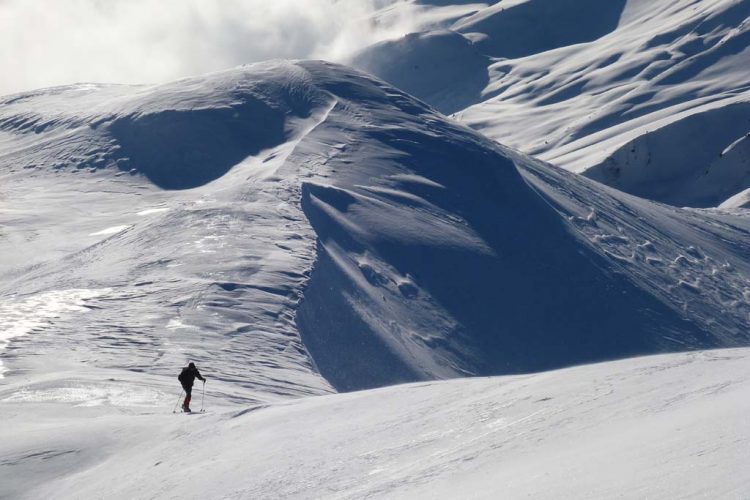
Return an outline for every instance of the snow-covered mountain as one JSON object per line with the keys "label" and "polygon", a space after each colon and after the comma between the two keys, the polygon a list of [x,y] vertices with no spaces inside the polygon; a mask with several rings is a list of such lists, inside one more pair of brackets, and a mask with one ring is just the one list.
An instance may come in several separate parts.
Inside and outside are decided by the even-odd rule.
{"label": "snow-covered mountain", "polygon": [[[743,344],[747,341],[746,264],[747,222],[743,217],[675,210],[614,192],[505,148],[445,118],[397,90],[344,67],[311,62],[255,65],[156,87],[73,87],[11,97],[4,101],[2,123],[7,136],[5,182],[19,217],[39,218],[38,206],[54,206],[53,214],[26,223],[17,238],[5,240],[21,259],[4,272],[4,291],[21,299],[26,295],[74,290],[71,301],[86,290],[87,322],[56,326],[54,336],[88,346],[77,361],[167,374],[186,353],[207,365],[220,379],[277,394],[319,393],[329,388],[353,389],[413,380],[520,372],[645,353]],[[24,348],[11,363],[24,365]]]}
{"label": "snow-covered mountain", "polygon": [[[746,458],[747,431],[740,428],[744,407],[733,403],[747,394],[746,349],[750,342],[750,218],[745,211],[746,97],[739,65],[748,2],[578,1],[575,13],[550,0],[505,0],[494,5],[436,1],[385,2],[378,17],[409,8],[425,31],[361,51],[352,62],[391,83],[349,67],[320,61],[270,61],[159,85],[72,85],[0,97],[0,410],[9,423],[0,432],[0,497],[210,497],[214,498],[462,496],[606,497],[626,491],[661,496],[742,496],[750,482],[732,460]],[[186,420],[169,412],[178,396],[177,370],[192,359],[208,378],[206,402],[213,414]],[[704,465],[716,471],[682,481],[685,471]],[[692,55],[661,58],[664,51],[690,46]],[[608,452],[615,470],[633,470],[628,478],[603,469]],[[672,205],[717,206],[723,209],[676,208]],[[443,381],[476,375],[503,377]]]}
{"label": "snow-covered mountain", "polygon": [[437,23],[428,23],[431,2],[424,2],[424,32],[411,34],[399,40],[380,43],[357,54],[351,63],[391,82],[502,143],[633,194],[679,206],[712,207],[747,189],[748,155],[724,153],[750,132],[749,93],[747,69],[750,65],[750,4],[744,0],[619,0],[615,1],[577,0],[572,3],[543,0],[506,0],[488,5],[479,4],[456,18],[442,19]]}

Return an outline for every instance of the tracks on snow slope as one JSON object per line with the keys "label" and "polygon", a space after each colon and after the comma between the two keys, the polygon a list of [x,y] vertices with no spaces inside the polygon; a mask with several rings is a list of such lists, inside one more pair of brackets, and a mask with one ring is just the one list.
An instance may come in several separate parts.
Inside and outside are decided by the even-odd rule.
{"label": "tracks on snow slope", "polygon": [[[54,327],[14,341],[15,369],[45,370],[44,363],[70,342],[78,347],[64,363],[66,369],[82,365],[168,376],[189,355],[225,384],[219,389],[233,399],[315,394],[332,390],[313,369],[308,350],[324,377],[340,391],[413,380],[531,371],[638,354],[747,344],[747,228],[743,218],[674,210],[616,193],[502,147],[467,128],[450,121],[404,93],[350,69],[320,62],[262,64],[150,88],[62,90],[80,94],[81,102],[66,94],[56,111],[73,117],[81,107],[115,119],[160,123],[150,115],[179,116],[178,137],[195,138],[183,114],[198,106],[201,117],[214,108],[233,123],[226,110],[240,105],[244,121],[250,101],[259,119],[269,112],[284,115],[284,142],[223,172],[224,166],[210,173],[211,182],[186,190],[161,190],[137,177],[117,175],[117,163],[94,170],[52,166],[83,144],[108,144],[107,123],[94,119],[97,127],[83,126],[90,117],[68,122],[72,129],[49,127],[40,132],[46,146],[29,146],[27,126],[17,139],[35,165],[11,163],[6,178],[14,188],[22,220],[37,233],[55,229],[68,240],[49,249],[46,239],[32,238],[25,248],[42,254],[42,261],[13,270],[4,293],[33,294],[60,288],[111,288],[111,295],[90,300],[86,316],[53,322]],[[53,93],[18,101],[5,111],[38,116],[59,97]],[[52,199],[74,217],[69,221],[46,209],[40,220],[38,209]],[[225,144],[224,132],[190,148],[207,151]],[[157,161],[143,163],[148,178],[174,171],[171,163],[159,174]],[[518,169],[551,181],[530,187]],[[103,229],[125,225],[113,235],[102,234]],[[717,244],[706,235],[718,236],[731,243]],[[70,185],[85,186],[83,194],[70,191]],[[317,265],[310,276],[317,241]],[[148,213],[141,224],[133,213]],[[128,152],[120,146],[115,160]],[[125,92],[112,102],[112,92]]]}

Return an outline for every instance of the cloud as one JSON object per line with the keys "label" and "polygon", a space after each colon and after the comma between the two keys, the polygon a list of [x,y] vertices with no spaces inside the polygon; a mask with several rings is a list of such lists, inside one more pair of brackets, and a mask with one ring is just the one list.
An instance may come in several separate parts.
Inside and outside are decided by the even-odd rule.
{"label": "cloud", "polygon": [[0,94],[78,82],[151,83],[222,69],[240,64],[276,58],[319,58],[342,61],[355,51],[377,41],[402,35],[412,29],[410,18],[390,6],[399,0],[13,0],[0,0]]}

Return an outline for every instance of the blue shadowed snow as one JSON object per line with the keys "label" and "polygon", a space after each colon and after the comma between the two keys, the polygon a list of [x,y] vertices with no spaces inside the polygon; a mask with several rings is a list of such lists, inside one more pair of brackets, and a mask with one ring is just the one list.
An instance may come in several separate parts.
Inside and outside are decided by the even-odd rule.
{"label": "blue shadowed snow", "polygon": [[574,4],[557,0],[526,0],[513,2],[510,6],[505,2],[499,2],[493,6],[458,22],[453,28],[462,33],[479,33],[483,35],[476,43],[482,52],[493,57],[516,58],[571,45],[593,41],[611,32],[617,27],[627,0],[578,0]]}
{"label": "blue shadowed snow", "polygon": [[302,205],[320,240],[318,260],[297,319],[303,339],[322,374],[339,390],[350,390],[412,380],[469,374],[516,373],[673,348],[660,334],[669,331],[694,347],[719,344],[711,336],[663,302],[614,272],[610,263],[575,237],[556,211],[522,179],[515,167],[531,160],[513,156],[459,127],[427,116],[432,122],[402,112],[384,114],[375,109],[371,122],[381,124],[349,133],[349,147],[360,159],[351,166],[329,158],[327,168],[341,173],[328,185],[304,183]]}
{"label": "blue shadowed snow", "polygon": [[[84,316],[43,325],[34,335],[19,336],[9,373],[18,366],[37,366],[24,352],[55,355],[60,338],[83,347],[69,361],[165,375],[189,353],[232,397],[287,396],[348,390],[412,380],[533,371],[591,361],[667,351],[746,344],[748,327],[747,222],[740,217],[677,210],[627,196],[509,150],[450,120],[405,93],[357,71],[327,62],[265,63],[154,87],[83,87],[27,96],[4,107],[2,117],[12,130],[4,158],[19,231],[33,230],[51,237],[25,239],[30,258],[6,269],[5,293],[33,294],[58,289],[91,288],[111,290],[108,296],[91,299]],[[12,123],[54,123],[40,132]],[[139,175],[121,176],[125,157]],[[102,167],[81,169],[93,157]],[[694,227],[714,228],[709,237]]]}
{"label": "blue shadowed snow", "polygon": [[738,139],[747,135],[750,130],[750,102],[739,102],[696,112],[636,138],[617,150],[603,162],[593,166],[585,172],[586,176],[626,192],[639,196],[679,206],[706,207],[717,206],[733,195],[750,187],[749,166],[747,158],[740,156],[723,158],[729,138]]}
{"label": "blue shadowed snow", "polygon": [[410,34],[398,40],[381,42],[362,51],[354,56],[352,64],[429,103],[443,113],[448,114],[461,110],[479,101],[481,93],[489,82],[488,72],[489,58],[480,52],[469,39],[458,33],[445,30]]}
{"label": "blue shadowed snow", "polygon": [[223,109],[214,109],[183,111],[163,111],[158,113],[123,117],[114,121],[109,128],[111,134],[125,155],[119,165],[124,169],[136,168],[158,186],[167,189],[182,189],[200,186],[220,177],[245,158],[264,149],[284,143],[284,120],[282,115],[273,112],[265,103],[250,100],[244,104]]}

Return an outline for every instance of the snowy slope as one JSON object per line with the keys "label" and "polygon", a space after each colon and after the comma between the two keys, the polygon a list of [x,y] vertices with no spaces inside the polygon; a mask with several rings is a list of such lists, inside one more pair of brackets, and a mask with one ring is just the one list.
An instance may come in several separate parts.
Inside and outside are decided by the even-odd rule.
{"label": "snowy slope", "polygon": [[[743,210],[678,209],[624,194],[496,143],[386,83],[346,67],[318,61],[274,61],[154,86],[74,85],[0,98],[0,182],[4,209],[0,216],[0,361],[0,411],[10,424],[0,431],[0,496],[126,497],[361,496],[449,496],[474,484],[480,496],[493,496],[498,487],[487,478],[499,463],[513,463],[502,483],[513,494],[560,492],[562,496],[607,496],[637,482],[664,497],[679,487],[695,495],[721,487],[728,497],[748,485],[743,473],[721,480],[745,447],[746,435],[737,429],[745,408],[733,404],[746,388],[745,352],[674,354],[512,378],[453,381],[351,394],[326,394],[414,381],[529,372],[645,354],[748,345],[750,326],[750,220]],[[670,431],[674,421],[684,421],[691,437],[653,448],[632,479],[590,484],[582,472],[602,461],[594,448],[622,450],[622,468],[655,436]],[[175,371],[190,358],[208,375],[208,415],[171,415],[177,394]],[[676,478],[708,451],[719,473],[683,482]],[[539,454],[560,459],[545,483],[538,478]],[[735,138],[726,158],[744,158],[745,140]],[[619,380],[631,398],[597,392]],[[547,413],[529,407],[557,399],[562,406]],[[409,448],[411,436],[427,434],[427,445]],[[541,384],[507,393],[506,384]],[[670,395],[679,399],[659,415]]]}
{"label": "snowy slope", "polygon": [[715,206],[747,187],[738,178],[746,178],[742,165],[726,162],[721,172],[706,175],[721,152],[750,130],[750,117],[747,113],[748,87],[750,4],[743,0],[645,0],[556,2],[541,0],[507,0],[476,7],[457,20],[423,25],[424,32],[362,50],[351,63],[389,81],[502,143],[579,173],[590,169],[592,177],[634,194],[682,206]]}
{"label": "snowy slope", "polygon": [[[748,344],[748,218],[736,215],[675,210],[612,191],[512,151],[446,119],[403,93],[344,67],[315,62],[277,63],[246,67],[155,87],[75,87],[7,98],[1,120],[8,136],[4,181],[17,217],[8,220],[3,252],[17,256],[2,270],[7,322],[28,326],[12,334],[10,367],[17,373],[47,371],[41,367],[121,369],[167,376],[189,356],[213,373],[232,397],[263,398],[365,388],[405,381],[533,371],[630,355]],[[47,322],[35,316],[37,302],[60,301],[71,313]],[[61,346],[77,345],[72,355],[56,359]]]}
{"label": "snowy slope", "polygon": [[[680,206],[716,207],[732,196],[750,187],[750,171],[746,155],[742,155],[742,140],[750,134],[750,101],[738,102],[692,110],[682,118],[671,122],[651,132],[647,132],[621,147],[602,163],[592,167],[585,172],[586,176],[636,195]],[[727,146],[727,138],[737,137]]]}
{"label": "snowy slope", "polygon": [[[327,97],[295,96],[284,88],[305,75],[301,69],[272,65],[272,69],[259,66],[252,72],[240,70],[153,88],[77,86],[6,98],[0,114],[7,145],[3,155],[4,202],[13,210],[4,213],[2,285],[6,324],[16,329],[11,370],[88,367],[117,368],[173,378],[174,367],[190,358],[200,363],[235,396],[242,385],[279,395],[318,394],[332,389],[315,371],[295,328],[293,311],[315,258],[314,237],[298,205],[299,185],[272,177],[302,134],[325,115]],[[59,303],[68,304],[80,293],[86,293],[85,314],[68,314],[39,322],[34,304],[48,302],[51,293]]]}
{"label": "snowy slope", "polygon": [[167,400],[119,402],[118,406],[86,408],[69,403],[42,402],[40,392],[19,392],[15,386],[0,388],[4,425],[0,430],[0,496],[16,498],[420,498],[534,498],[547,499],[654,498],[744,498],[750,489],[748,416],[750,397],[750,354],[744,349],[640,358],[526,376],[468,379],[397,386],[375,390],[302,399],[266,406],[220,407],[221,399],[209,398],[210,414],[189,416],[164,415],[160,408]]}

